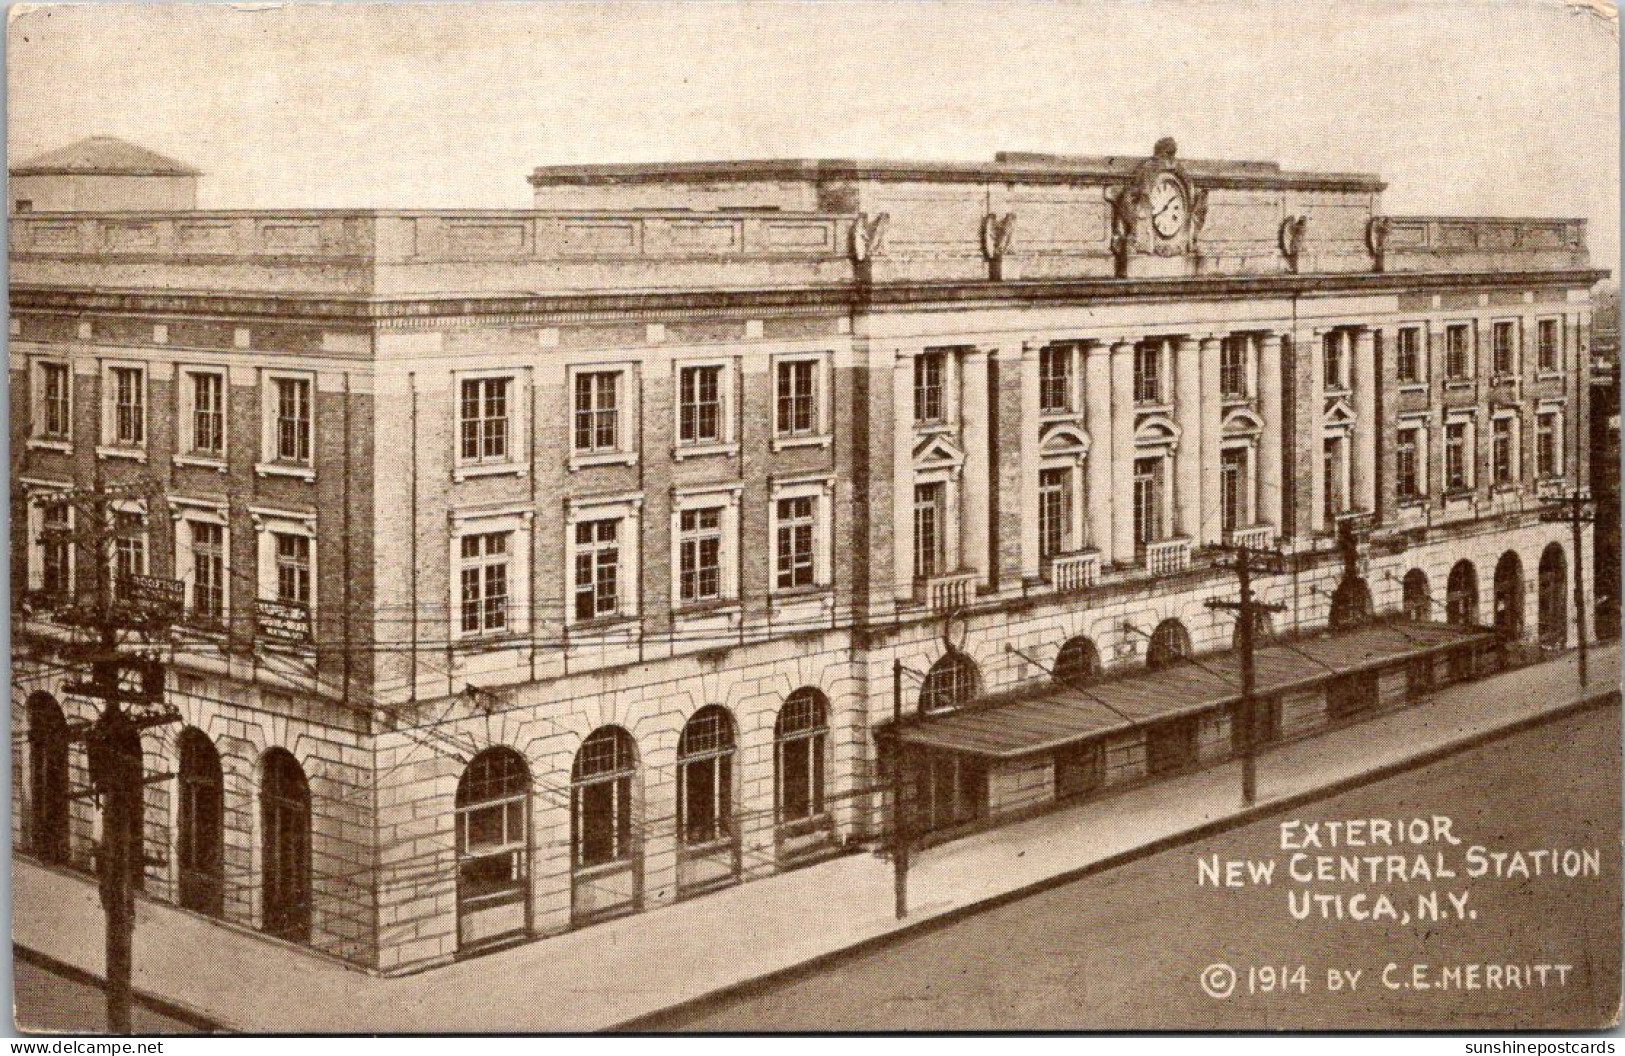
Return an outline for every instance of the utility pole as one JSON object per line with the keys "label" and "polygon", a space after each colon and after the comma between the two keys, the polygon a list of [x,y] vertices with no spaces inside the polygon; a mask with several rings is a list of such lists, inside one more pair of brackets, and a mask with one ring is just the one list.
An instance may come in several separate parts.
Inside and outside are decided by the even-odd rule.
{"label": "utility pole", "polygon": [[1284,559],[1280,552],[1237,546],[1225,548],[1234,555],[1228,566],[1238,574],[1238,600],[1209,599],[1206,604],[1208,608],[1234,611],[1236,615],[1240,657],[1241,696],[1238,706],[1238,715],[1232,720],[1239,725],[1242,754],[1242,803],[1249,807],[1256,801],[1256,700],[1254,694],[1254,669],[1255,633],[1261,614],[1283,611],[1284,605],[1255,601],[1250,578],[1254,572],[1276,574],[1284,570]]}
{"label": "utility pole", "polygon": [[909,862],[909,839],[905,798],[906,784],[904,769],[905,750],[902,738],[902,686],[903,666],[900,659],[894,659],[893,674],[893,694],[894,698],[893,719],[894,756],[892,770],[894,901],[895,917],[900,920],[907,915],[907,877]]}
{"label": "utility pole", "polygon": [[1587,632],[1585,615],[1582,540],[1582,524],[1592,522],[1594,518],[1593,499],[1588,491],[1578,488],[1546,497],[1540,517],[1543,522],[1552,523],[1566,522],[1570,523],[1574,562],[1574,597],[1578,652],[1577,656],[1579,680],[1582,687],[1587,684]]}
{"label": "utility pole", "polygon": [[[63,660],[88,665],[89,679],[64,684],[63,693],[102,701],[102,714],[80,735],[86,743],[91,782],[102,808],[102,838],[97,851],[100,897],[106,915],[105,946],[107,1025],[109,1033],[131,1034],[134,889],[145,863],[139,819],[145,779],[140,733],[144,729],[178,720],[178,713],[162,705],[163,670],[159,662],[121,649],[122,634],[134,630],[149,640],[165,632],[177,614],[175,593],[164,582],[131,573],[120,577],[115,591],[119,540],[132,538],[134,531],[120,519],[119,504],[139,499],[156,499],[157,491],[146,483],[107,486],[98,471],[93,487],[67,489],[49,496],[43,505],[67,508],[70,517],[47,530],[43,541],[65,545],[90,554],[95,588],[88,602],[70,586],[70,597],[51,614],[55,622],[87,633],[88,639],[62,646]],[[156,707],[134,715],[126,706]]]}

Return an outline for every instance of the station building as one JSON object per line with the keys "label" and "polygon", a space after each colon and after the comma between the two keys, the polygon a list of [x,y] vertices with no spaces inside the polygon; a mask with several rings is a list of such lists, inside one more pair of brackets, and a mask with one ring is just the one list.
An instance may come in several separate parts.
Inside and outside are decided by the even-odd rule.
{"label": "station building", "polygon": [[145,810],[146,894],[387,972],[419,968],[877,845],[890,833],[889,768],[905,768],[909,828],[924,841],[1226,758],[1237,748],[1234,617],[1205,603],[1236,593],[1224,546],[1279,548],[1284,564],[1254,584],[1276,611],[1259,629],[1259,739],[1294,737],[1404,703],[1441,683],[1573,645],[1569,527],[1539,520],[1541,490],[1585,486],[1591,268],[1581,220],[1386,215],[1378,176],[1184,159],[1168,140],[1140,158],[1008,154],[967,164],[825,160],[537,168],[533,210],[134,211],[124,193],[11,216],[11,300],[14,851],[59,868],[89,868],[98,826],[76,730],[96,709],[62,688],[75,677],[53,607],[92,588],[94,555],[52,540],[53,490],[143,480],[151,496],[122,508],[116,579],[183,598],[183,619],[144,648],[161,657],[180,722],[149,731]]}

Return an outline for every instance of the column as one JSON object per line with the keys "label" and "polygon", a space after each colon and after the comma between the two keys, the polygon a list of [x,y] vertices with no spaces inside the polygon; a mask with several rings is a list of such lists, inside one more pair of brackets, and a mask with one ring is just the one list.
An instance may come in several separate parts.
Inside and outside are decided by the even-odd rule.
{"label": "column", "polygon": [[1323,428],[1325,403],[1325,373],[1323,341],[1324,331],[1315,330],[1310,333],[1308,342],[1295,341],[1294,346],[1298,354],[1309,361],[1309,400],[1305,410],[1307,419],[1299,433],[1308,448],[1310,480],[1310,524],[1315,533],[1327,531],[1333,527],[1326,522],[1325,509],[1326,482],[1325,477],[1325,436]]}
{"label": "column", "polygon": [[1115,559],[1121,563],[1132,563],[1135,550],[1133,508],[1134,415],[1134,342],[1124,340],[1111,345],[1111,390],[1112,422],[1110,450],[1112,481],[1113,531],[1111,548]]}
{"label": "column", "polygon": [[1115,458],[1112,407],[1112,374],[1109,347],[1096,341],[1086,348],[1084,372],[1086,424],[1091,440],[1091,449],[1087,459],[1087,498],[1090,541],[1100,553],[1100,567],[1108,567],[1116,552],[1113,531],[1113,465]]}
{"label": "column", "polygon": [[1354,344],[1354,409],[1357,419],[1356,431],[1353,441],[1353,505],[1355,509],[1370,512],[1376,510],[1376,471],[1377,447],[1381,433],[1381,424],[1377,420],[1377,388],[1379,381],[1376,371],[1375,334],[1371,328],[1363,328],[1356,333]]}
{"label": "column", "polygon": [[1022,580],[1031,583],[1041,578],[1040,545],[1038,525],[1039,423],[1041,417],[1039,383],[1041,343],[1037,341],[1023,342],[1019,366],[1020,400],[1020,564]]}
{"label": "column", "polygon": [[1175,416],[1181,432],[1175,463],[1178,503],[1177,532],[1193,540],[1199,540],[1202,532],[1202,473],[1204,456],[1200,415],[1200,396],[1202,388],[1201,367],[1198,342],[1192,338],[1182,338],[1177,343],[1175,374],[1176,391]]}
{"label": "column", "polygon": [[899,600],[913,598],[913,470],[912,459],[914,442],[913,369],[913,352],[898,348],[892,371],[894,448],[892,497],[894,570],[894,597]]}
{"label": "column", "polygon": [[1199,414],[1202,464],[1198,468],[1203,480],[1200,511],[1198,515],[1198,533],[1192,537],[1197,545],[1221,540],[1222,532],[1221,492],[1218,481],[1222,400],[1220,380],[1221,338],[1216,335],[1208,335],[1200,340]]}
{"label": "column", "polygon": [[1257,520],[1275,526],[1278,538],[1282,533],[1282,517],[1285,483],[1282,472],[1283,458],[1282,342],[1280,333],[1265,334],[1258,345],[1257,390],[1263,423],[1257,454]]}
{"label": "column", "polygon": [[977,348],[964,353],[961,362],[963,384],[960,389],[965,460],[960,489],[960,546],[958,552],[962,566],[978,573],[980,583],[984,585],[989,581],[990,567],[988,546],[990,479],[990,463],[988,356],[986,349]]}

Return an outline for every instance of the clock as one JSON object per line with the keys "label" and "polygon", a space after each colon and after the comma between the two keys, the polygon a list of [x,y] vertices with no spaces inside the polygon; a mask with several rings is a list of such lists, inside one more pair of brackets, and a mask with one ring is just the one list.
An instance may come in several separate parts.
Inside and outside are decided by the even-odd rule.
{"label": "clock", "polygon": [[1147,196],[1152,226],[1158,237],[1170,239],[1178,235],[1184,228],[1189,217],[1189,213],[1184,184],[1174,174],[1165,172],[1154,179],[1149,189]]}

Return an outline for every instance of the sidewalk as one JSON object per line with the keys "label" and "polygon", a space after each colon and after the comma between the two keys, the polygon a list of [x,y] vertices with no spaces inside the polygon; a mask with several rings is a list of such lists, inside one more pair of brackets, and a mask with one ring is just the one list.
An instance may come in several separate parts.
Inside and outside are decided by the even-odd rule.
{"label": "sidewalk", "polygon": [[[384,979],[163,906],[138,904],[135,990],[236,1030],[255,1032],[577,1032],[608,1028],[986,903],[1232,824],[1241,818],[1238,764],[1231,763],[968,837],[920,852],[910,873],[910,916],[903,923],[893,919],[891,863],[862,853],[412,976]],[[1248,814],[1267,813],[1425,761],[1611,692],[1619,685],[1620,649],[1614,644],[1591,651],[1589,687],[1582,693],[1573,656],[1442,691],[1422,705],[1274,750],[1259,761],[1259,805]],[[92,881],[12,860],[14,943],[97,976],[102,974],[101,912]]]}

